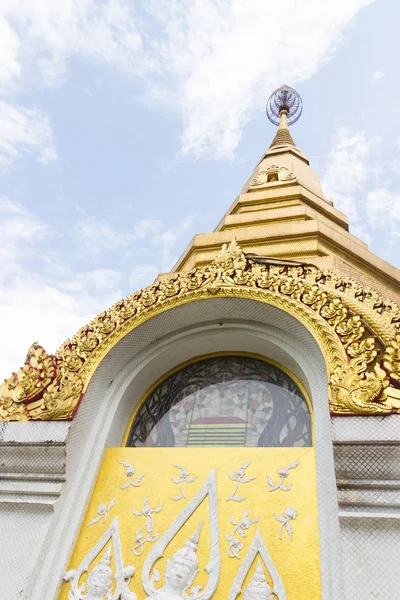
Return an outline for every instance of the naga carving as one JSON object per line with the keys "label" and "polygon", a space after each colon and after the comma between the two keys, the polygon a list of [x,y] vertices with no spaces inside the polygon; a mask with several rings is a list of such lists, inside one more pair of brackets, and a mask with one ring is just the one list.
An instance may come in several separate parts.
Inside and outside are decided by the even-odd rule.
{"label": "naga carving", "polygon": [[72,418],[94,372],[111,347],[137,326],[162,311],[190,301],[206,300],[212,297],[242,297],[271,304],[291,314],[308,328],[317,340],[325,356],[330,384],[330,405],[332,413],[366,415],[400,412],[400,307],[393,302],[385,299],[374,290],[351,279],[343,279],[331,271],[323,271],[312,265],[286,261],[259,262],[246,255],[234,239],[230,244],[224,244],[220,252],[209,265],[167,275],[150,286],[117,303],[99,315],[88,325],[80,329],[72,339],[65,342],[53,357],[35,342],[29,350],[24,366],[0,385],[0,421],[17,420],[55,420]]}
{"label": "naga carving", "polygon": [[400,385],[400,332],[395,337],[392,342],[387,345],[383,358],[383,366],[389,374],[391,380],[396,386]]}

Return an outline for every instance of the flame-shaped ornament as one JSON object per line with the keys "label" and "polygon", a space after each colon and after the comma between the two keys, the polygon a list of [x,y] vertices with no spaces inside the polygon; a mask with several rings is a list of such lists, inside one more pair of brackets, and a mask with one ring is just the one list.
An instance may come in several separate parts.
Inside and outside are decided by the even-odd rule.
{"label": "flame-shaped ornament", "polygon": [[[168,529],[149,552],[144,564],[142,574],[142,585],[148,596],[145,600],[180,600],[184,599],[199,600],[208,600],[213,597],[218,586],[220,571],[220,557],[216,479],[216,472],[214,468],[197,494],[186,506]],[[172,557],[167,562],[164,578],[164,586],[156,589],[154,584],[160,580],[160,575],[155,566],[156,562],[163,556],[167,546],[200,505],[207,496],[208,498],[210,521],[210,559],[205,569],[208,575],[207,585],[203,591],[202,586],[196,586],[190,589],[199,570],[198,565],[197,549],[203,524],[202,521],[196,531]]]}
{"label": "flame-shaped ornament", "polygon": [[[133,566],[124,567],[118,525],[118,518],[117,516],[99,540],[85,556],[76,570],[68,570],[63,580],[70,583],[70,590],[68,594],[68,600],[136,600],[136,595],[129,590],[129,582],[135,571]],[[112,543],[97,564],[90,569],[90,565],[107,545],[111,539]],[[83,584],[79,585],[80,578],[87,572],[87,585]],[[112,546],[115,564],[115,572],[114,577],[111,567]],[[113,578],[115,582],[115,590],[112,592]]]}
{"label": "flame-shaped ornament", "polygon": [[256,572],[248,587],[244,591],[244,600],[269,600],[277,598],[279,600],[286,600],[286,593],[280,576],[266,547],[259,529],[257,528],[255,536],[251,546],[237,574],[227,600],[236,600],[242,590],[244,582],[257,554],[259,554],[272,580],[273,585],[272,591],[265,577],[260,560],[258,562]]}

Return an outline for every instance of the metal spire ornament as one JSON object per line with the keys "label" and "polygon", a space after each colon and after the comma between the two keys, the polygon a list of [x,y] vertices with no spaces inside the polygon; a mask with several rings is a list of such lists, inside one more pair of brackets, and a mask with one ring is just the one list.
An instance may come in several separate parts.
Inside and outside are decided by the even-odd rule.
{"label": "metal spire ornament", "polygon": [[278,126],[281,124],[281,117],[283,112],[285,112],[287,116],[287,125],[290,125],[296,122],[300,117],[302,113],[303,105],[301,97],[293,88],[283,85],[272,93],[267,102],[266,109],[266,113],[269,120],[274,124]]}

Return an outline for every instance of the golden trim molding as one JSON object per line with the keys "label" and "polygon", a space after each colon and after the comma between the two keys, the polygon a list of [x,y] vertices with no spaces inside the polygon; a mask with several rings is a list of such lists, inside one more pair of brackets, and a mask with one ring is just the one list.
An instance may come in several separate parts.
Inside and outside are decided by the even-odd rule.
{"label": "golden trim molding", "polygon": [[315,338],[325,357],[330,388],[330,410],[335,415],[373,415],[400,412],[400,307],[369,288],[363,287],[353,280],[341,278],[331,271],[324,272],[312,265],[291,266],[261,263],[248,258],[234,239],[229,245],[225,244],[211,264],[186,272],[174,272],[124,300],[120,300],[108,310],[101,313],[88,325],[82,328],[52,356],[36,343],[29,349],[24,366],[0,385],[0,421],[17,420],[63,420],[72,418],[96,368],[112,347],[131,331],[152,317],[186,303],[214,298],[245,298],[270,304],[292,315],[306,327]]}

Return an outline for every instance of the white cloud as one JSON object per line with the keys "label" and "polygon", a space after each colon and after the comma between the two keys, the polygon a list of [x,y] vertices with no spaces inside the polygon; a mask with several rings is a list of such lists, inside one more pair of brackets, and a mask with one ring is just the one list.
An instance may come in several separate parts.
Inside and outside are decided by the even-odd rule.
{"label": "white cloud", "polygon": [[181,239],[187,231],[191,229],[194,224],[196,215],[187,215],[174,227],[167,228],[154,238],[154,245],[160,252],[159,257],[161,266],[161,270],[166,271],[170,269],[176,261],[179,255],[175,256],[174,249],[177,241]]}
{"label": "white cloud", "polygon": [[[132,224],[132,233],[116,230],[103,223],[86,217],[78,222],[74,233],[83,236],[77,240],[96,250],[94,259],[85,254],[85,271],[80,271],[78,259],[74,266],[67,264],[61,250],[54,247],[52,229],[21,205],[17,204],[6,198],[0,198],[0,329],[2,333],[0,344],[0,376],[7,376],[23,362],[25,352],[33,341],[37,340],[50,352],[54,352],[61,343],[96,315],[122,297],[150,284],[160,272],[171,268],[173,262],[171,256],[177,242],[194,224],[194,216],[184,217],[177,226],[167,228],[161,221],[147,219]],[[110,260],[111,251],[117,252],[116,268],[97,268],[97,264],[104,264],[105,259]],[[146,250],[151,257],[149,263],[131,264],[140,258],[141,250]],[[129,254],[129,261],[118,260],[118,255],[125,256]]]}
{"label": "white cloud", "polygon": [[[350,232],[364,241],[368,244],[374,244],[380,255],[386,252],[388,260],[398,263],[398,255],[395,251],[394,247],[398,240],[400,194],[391,190],[392,183],[391,178],[394,173],[398,173],[398,159],[383,161],[373,155],[381,141],[379,137],[367,135],[365,131],[355,132],[343,127],[337,130],[333,140],[332,147],[326,158],[327,168],[322,180],[323,188],[327,196],[333,199],[335,207],[344,212],[349,217]],[[377,236],[377,232],[385,232],[385,237]]]}
{"label": "white cloud", "polygon": [[106,223],[92,218],[86,217],[77,222],[75,226],[75,235],[81,247],[93,254],[97,254],[104,250],[108,250],[112,251],[128,245],[133,241],[135,237],[133,233],[126,233],[116,230]]}
{"label": "white cloud", "polygon": [[25,353],[33,341],[37,340],[50,352],[55,352],[63,341],[74,334],[80,327],[89,322],[97,314],[110,306],[123,295],[120,288],[121,274],[113,270],[101,269],[74,274],[67,269],[64,277],[58,280],[53,277],[47,277],[31,272],[20,263],[20,268],[7,277],[6,284],[0,286],[0,325],[3,343],[0,343],[0,376],[6,377],[23,363]]}
{"label": "white cloud", "polygon": [[353,224],[351,226],[350,233],[369,245],[371,243],[372,239],[371,233],[367,231],[367,228],[365,224],[361,224],[357,225]]}
{"label": "white cloud", "polygon": [[89,58],[94,58],[114,64],[120,64],[122,69],[131,70],[134,64],[135,75],[144,75],[148,66],[148,60],[142,51],[142,33],[140,33],[140,20],[133,4],[126,0],[109,0],[104,2],[95,0],[59,0],[55,3],[50,0],[3,0],[1,11],[10,22],[17,25],[24,43],[20,50],[19,59],[25,69],[31,71],[31,75],[40,75],[48,86],[62,82],[67,72],[68,60],[76,54]]}
{"label": "white cloud", "polygon": [[46,229],[46,225],[42,223],[32,215],[23,207],[14,203],[7,198],[0,198],[0,284],[6,285],[5,277],[20,270],[20,261],[31,257],[31,249],[34,244],[42,238]]}
{"label": "white cloud", "polygon": [[160,270],[169,270],[175,262],[175,256],[173,251],[177,243],[194,225],[195,215],[187,215],[175,226],[166,228],[161,220],[147,219],[134,222],[131,228],[125,228],[125,231],[115,229],[109,225],[88,216],[78,221],[75,226],[75,236],[80,248],[93,255],[99,254],[104,251],[116,251],[130,246],[134,246],[139,242],[146,244],[146,248],[130,249],[124,253],[124,259],[127,260],[148,253],[150,249],[156,259]]}
{"label": "white cloud", "polygon": [[332,148],[327,158],[327,168],[322,180],[323,188],[327,197],[333,199],[336,208],[344,212],[355,223],[362,215],[359,193],[362,189],[370,173],[368,164],[370,154],[374,147],[380,143],[380,138],[376,136],[368,138],[365,132],[351,132],[348,128],[340,127],[335,134]]}
{"label": "white cloud", "polygon": [[369,224],[375,229],[380,229],[389,232],[396,233],[395,229],[398,228],[398,223],[400,220],[400,214],[399,210],[400,204],[400,193],[392,191],[385,187],[380,187],[368,193],[367,198],[367,216]]}
{"label": "white cloud", "polygon": [[[58,0],[54,2],[47,0],[3,0],[0,7],[0,92],[19,91],[45,85],[54,85],[63,82],[67,71],[68,60],[75,55],[121,65],[121,69],[133,70],[138,77],[146,71],[147,58],[141,51],[141,38],[137,30],[137,19],[132,5],[128,2],[113,0],[105,3],[92,0]],[[57,158],[49,117],[39,110],[19,106],[9,98],[8,103],[0,102],[0,167],[4,169],[27,153],[37,152],[40,161],[47,164]]]}
{"label": "white cloud", "polygon": [[9,30],[3,68],[7,78],[18,78],[20,71],[35,85],[41,80],[50,85],[61,82],[67,75],[68,60],[73,56],[101,61],[142,80],[146,100],[178,112],[182,120],[182,154],[220,158],[231,158],[240,140],[242,130],[273,88],[287,81],[296,85],[310,78],[330,57],[340,42],[343,31],[362,7],[374,0],[339,0],[329,3],[311,0],[293,3],[287,10],[277,10],[276,0],[202,0],[188,0],[183,3],[177,0],[150,0],[137,10],[134,4],[125,0],[110,0],[103,2],[92,0],[60,0],[53,2],[46,0],[3,0],[1,11],[14,31],[14,38]]}
{"label": "white cloud", "polygon": [[15,276],[7,285],[0,288],[0,326],[2,333],[2,339],[7,341],[0,345],[0,376],[6,377],[13,371],[23,364],[26,351],[33,341],[37,340],[50,352],[54,352],[63,341],[92,319],[94,315],[113,303],[119,296],[108,295],[106,304],[101,303],[104,298],[97,299],[95,294],[65,292],[54,284],[37,275],[30,275],[27,270]]}
{"label": "white cloud", "polygon": [[15,80],[19,78],[20,74],[20,65],[18,61],[19,40],[18,36],[7,21],[0,16],[0,86],[3,85],[8,86],[13,84]]}
{"label": "white cloud", "polygon": [[136,239],[144,239],[155,234],[158,234],[162,229],[162,222],[159,220],[149,219],[146,219],[135,222],[134,227],[134,235]]}
{"label": "white cloud", "polygon": [[[121,274],[110,269],[96,269],[82,273],[75,273],[63,263],[59,263],[52,257],[41,254],[41,247],[49,230],[47,226],[23,207],[6,198],[0,198],[0,329],[2,333],[0,347],[0,375],[7,376],[23,363],[25,353],[32,342],[37,339],[53,353],[64,339],[72,334],[96,314],[122,296],[120,288]],[[50,269],[39,275],[39,264],[44,257]]]}
{"label": "white cloud", "polygon": [[140,264],[135,266],[132,270],[129,278],[129,282],[133,290],[141,289],[151,284],[155,279],[158,275],[159,271],[155,265],[147,264]]}
{"label": "white cloud", "polygon": [[165,33],[165,40],[158,45],[163,54],[162,67],[166,72],[164,86],[158,79],[152,93],[159,99],[171,97],[171,80],[175,94],[174,102],[180,109],[184,124],[182,139],[182,151],[196,156],[205,155],[221,158],[231,158],[239,142],[242,129],[273,88],[287,81],[295,85],[310,78],[330,56],[340,41],[343,30],[361,7],[369,1],[342,1],[329,3],[310,0],[294,3],[286,10],[277,10],[276,2],[259,0],[245,2],[238,0],[187,2],[183,4],[169,0],[160,8],[160,2],[151,2],[153,14]]}
{"label": "white cloud", "polygon": [[[121,273],[112,269],[95,269],[91,271],[80,273],[74,277],[72,276],[64,282],[62,282],[60,287],[66,291],[83,294],[93,294],[98,296],[102,294],[115,294],[115,292],[119,292],[121,281]],[[118,293],[119,297],[122,295]]]}
{"label": "white cloud", "polygon": [[53,136],[49,120],[41,111],[27,109],[20,106],[14,106],[0,100],[0,168],[4,169],[10,166],[12,162],[27,154],[33,153],[37,153],[39,157],[38,160],[46,164],[57,159],[57,154],[54,145]]}
{"label": "white cloud", "polygon": [[372,76],[371,79],[372,82],[374,83],[378,81],[384,77],[386,75],[381,71],[375,71]]}

